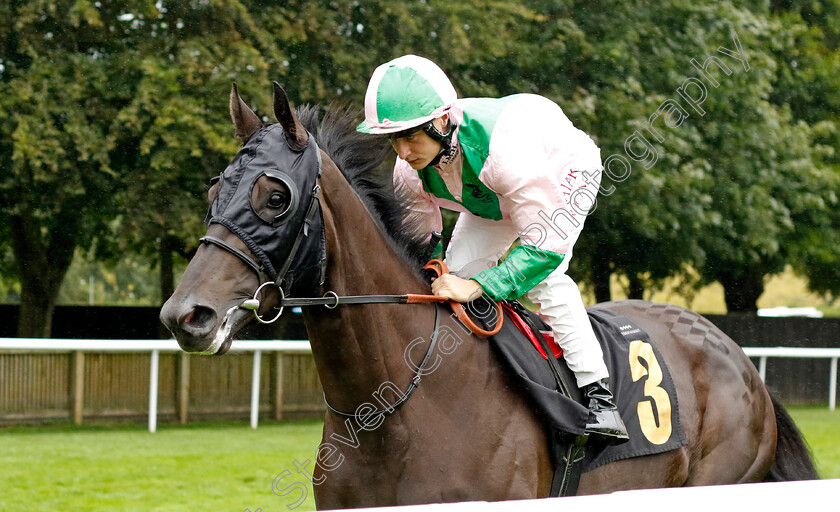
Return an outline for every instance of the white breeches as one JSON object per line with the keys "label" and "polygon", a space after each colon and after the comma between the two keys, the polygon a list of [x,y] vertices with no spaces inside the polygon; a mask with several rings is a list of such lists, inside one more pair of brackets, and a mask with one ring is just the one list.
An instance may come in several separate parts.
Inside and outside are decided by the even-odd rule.
{"label": "white breeches", "polygon": [[[564,357],[571,370],[575,372],[578,387],[582,387],[609,376],[601,348],[592,330],[577,284],[566,274],[572,254],[572,249],[580,232],[579,228],[575,233],[569,233],[569,249],[561,265],[544,280],[526,293],[527,298],[539,307],[539,314],[554,331],[555,339],[564,352]],[[495,265],[519,236],[518,231],[510,220],[494,221],[481,218],[468,213],[461,213],[455,226],[445,259],[451,272],[463,278],[468,278]]]}

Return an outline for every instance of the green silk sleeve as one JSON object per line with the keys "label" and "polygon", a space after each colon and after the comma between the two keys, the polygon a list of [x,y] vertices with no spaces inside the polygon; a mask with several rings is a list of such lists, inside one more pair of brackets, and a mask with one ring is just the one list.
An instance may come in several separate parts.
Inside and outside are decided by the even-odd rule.
{"label": "green silk sleeve", "polygon": [[481,272],[470,278],[480,284],[485,294],[498,301],[505,299],[514,300],[523,295],[543,280],[561,264],[564,259],[565,255],[542,249],[529,245],[519,245],[513,249],[504,261],[497,265]]}

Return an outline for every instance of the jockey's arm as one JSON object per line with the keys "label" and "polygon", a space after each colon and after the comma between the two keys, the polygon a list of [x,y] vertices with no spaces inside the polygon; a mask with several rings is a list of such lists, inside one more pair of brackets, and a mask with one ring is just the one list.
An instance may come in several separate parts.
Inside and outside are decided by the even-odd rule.
{"label": "jockey's arm", "polygon": [[559,254],[530,245],[520,245],[513,250],[504,261],[497,265],[481,272],[471,278],[494,300],[501,300],[505,299],[514,300],[528,292],[532,288],[541,282],[561,264],[565,255]]}
{"label": "jockey's arm", "polygon": [[471,301],[485,294],[496,301],[505,299],[514,300],[521,296],[542,281],[562,263],[564,255],[541,250],[533,246],[522,245],[514,249],[502,263],[483,271],[467,280],[452,274],[445,274],[432,283],[432,290],[435,295],[443,296],[462,303]]}

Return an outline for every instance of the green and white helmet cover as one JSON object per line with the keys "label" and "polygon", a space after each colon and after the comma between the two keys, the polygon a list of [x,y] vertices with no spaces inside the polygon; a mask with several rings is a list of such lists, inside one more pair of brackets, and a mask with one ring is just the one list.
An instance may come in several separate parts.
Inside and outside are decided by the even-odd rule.
{"label": "green and white helmet cover", "polygon": [[360,133],[383,134],[394,133],[419,126],[446,113],[457,98],[457,94],[444,72],[433,62],[425,58],[414,55],[405,55],[383,64],[376,68],[372,75],[365,95],[365,120],[356,127]]}

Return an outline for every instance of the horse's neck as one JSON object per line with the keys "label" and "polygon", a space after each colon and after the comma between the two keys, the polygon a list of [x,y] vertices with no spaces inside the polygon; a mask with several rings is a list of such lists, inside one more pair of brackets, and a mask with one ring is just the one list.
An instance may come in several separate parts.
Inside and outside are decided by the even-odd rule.
{"label": "horse's neck", "polygon": [[[305,319],[321,381],[330,402],[337,407],[351,408],[370,399],[370,393],[386,382],[392,382],[402,389],[413,375],[405,361],[403,351],[417,336],[428,340],[433,328],[434,309],[426,305],[374,304],[341,306],[333,310],[318,307],[305,308]],[[430,293],[427,285],[393,249],[347,181],[335,167],[326,165],[321,179],[322,201],[327,242],[327,272],[325,288],[340,295]]]}
{"label": "horse's neck", "polygon": [[396,253],[356,193],[341,173],[333,165],[325,168],[321,181],[328,246],[328,286],[336,292],[357,294],[368,293],[407,293],[406,286],[426,286],[406,261]]}

